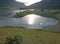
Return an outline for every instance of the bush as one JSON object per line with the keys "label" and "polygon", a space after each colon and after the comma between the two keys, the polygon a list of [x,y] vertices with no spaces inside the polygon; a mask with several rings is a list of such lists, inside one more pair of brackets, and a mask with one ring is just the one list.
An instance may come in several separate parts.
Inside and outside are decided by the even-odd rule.
{"label": "bush", "polygon": [[22,35],[17,34],[13,34],[13,33],[7,37],[6,40],[5,44],[21,44],[23,40],[21,36]]}

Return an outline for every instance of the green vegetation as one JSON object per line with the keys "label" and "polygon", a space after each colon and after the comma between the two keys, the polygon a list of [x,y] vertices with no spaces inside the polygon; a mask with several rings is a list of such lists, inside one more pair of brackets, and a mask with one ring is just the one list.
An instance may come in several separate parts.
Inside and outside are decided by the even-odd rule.
{"label": "green vegetation", "polygon": [[0,26],[0,28],[24,28],[26,27],[18,26],[11,26],[7,25],[5,26]]}
{"label": "green vegetation", "polygon": [[32,11],[27,10],[19,13],[15,13],[17,14],[13,16],[15,17],[19,18],[17,17],[22,17],[28,15],[28,14],[32,14],[32,13],[44,16],[51,16],[55,17],[56,14],[60,14],[60,10],[44,10],[46,9],[42,10],[40,9],[36,9]]}
{"label": "green vegetation", "polygon": [[32,13],[32,11],[22,11],[24,12],[16,13],[16,15],[12,16],[16,18],[23,17],[24,16]]}
{"label": "green vegetation", "polygon": [[21,44],[23,40],[22,36],[21,36],[19,32],[19,34],[13,33],[11,33],[6,39],[5,44]]}
{"label": "green vegetation", "polygon": [[23,40],[22,44],[60,44],[60,31],[56,30],[48,30],[44,29],[46,30],[38,29],[32,29],[20,28],[0,28],[0,36],[1,34],[0,39],[0,44],[4,44],[7,36],[9,36],[9,34],[14,33],[18,33],[22,36]]}

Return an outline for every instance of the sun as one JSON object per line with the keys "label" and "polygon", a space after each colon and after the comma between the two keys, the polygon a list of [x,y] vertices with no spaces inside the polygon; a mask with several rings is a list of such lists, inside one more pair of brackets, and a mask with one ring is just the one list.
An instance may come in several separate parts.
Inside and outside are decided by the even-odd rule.
{"label": "sun", "polygon": [[41,1],[43,0],[17,0],[15,1],[22,2],[27,6],[28,6],[37,2]]}

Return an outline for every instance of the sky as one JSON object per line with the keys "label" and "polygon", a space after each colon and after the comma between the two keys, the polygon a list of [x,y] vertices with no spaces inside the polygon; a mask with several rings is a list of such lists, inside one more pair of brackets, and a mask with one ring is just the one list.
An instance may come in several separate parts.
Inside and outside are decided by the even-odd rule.
{"label": "sky", "polygon": [[15,1],[22,2],[27,6],[28,6],[37,2],[42,1],[40,0],[17,0]]}

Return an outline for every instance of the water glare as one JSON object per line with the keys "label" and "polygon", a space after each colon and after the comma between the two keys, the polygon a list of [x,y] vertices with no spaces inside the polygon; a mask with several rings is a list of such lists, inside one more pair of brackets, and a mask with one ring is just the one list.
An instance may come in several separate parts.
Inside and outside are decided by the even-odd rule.
{"label": "water glare", "polygon": [[31,26],[34,22],[34,20],[36,16],[33,14],[29,15],[28,16],[28,24],[31,24]]}
{"label": "water glare", "polygon": [[15,26],[20,26],[28,28],[32,28],[39,29],[44,27],[53,26],[57,24],[59,22],[55,19],[53,18],[44,17],[39,15],[33,14],[29,14],[23,17],[17,18],[0,18],[0,26],[6,26],[4,25]]}

